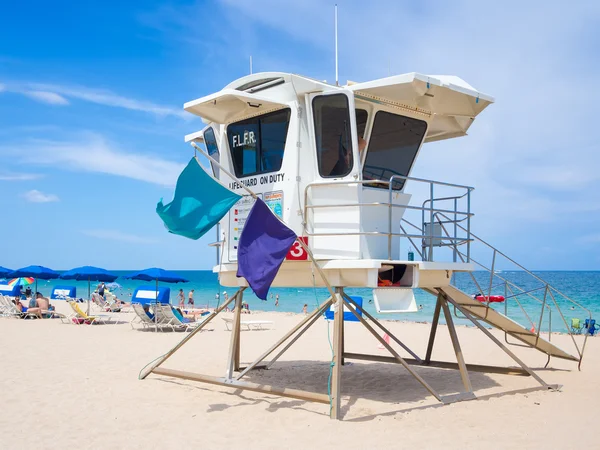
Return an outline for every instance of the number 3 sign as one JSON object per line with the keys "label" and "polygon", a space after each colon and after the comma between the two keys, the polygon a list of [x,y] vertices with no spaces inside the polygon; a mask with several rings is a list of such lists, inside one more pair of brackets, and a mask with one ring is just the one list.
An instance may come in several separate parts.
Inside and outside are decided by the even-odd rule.
{"label": "number 3 sign", "polygon": [[308,255],[304,248],[303,248],[298,241],[301,240],[306,246],[308,243],[308,237],[299,237],[294,243],[286,256],[286,260],[293,260],[300,261],[308,259]]}

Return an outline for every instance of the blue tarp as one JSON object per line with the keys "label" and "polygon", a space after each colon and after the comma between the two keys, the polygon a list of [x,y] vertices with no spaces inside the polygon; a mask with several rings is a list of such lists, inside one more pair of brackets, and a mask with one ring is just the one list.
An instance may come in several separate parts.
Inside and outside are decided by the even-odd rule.
{"label": "blue tarp", "polygon": [[50,298],[52,299],[65,300],[67,297],[72,299],[76,298],[76,287],[72,286],[56,286],[52,289]]}
{"label": "blue tarp", "polygon": [[180,235],[195,240],[200,238],[222,219],[229,210],[241,197],[223,186],[207,173],[200,165],[195,156],[190,161],[177,180],[174,197],[170,203],[163,205],[162,198],[157,205],[156,211],[163,221],[165,226],[171,233]]}
{"label": "blue tarp", "polygon": [[158,298],[158,303],[169,304],[170,302],[170,288],[166,287],[158,287],[158,297],[156,296],[157,292],[156,286],[141,286],[136,288],[133,294],[131,302],[133,303],[150,304],[156,303]]}
{"label": "blue tarp", "polygon": [[7,284],[0,284],[0,294],[2,295],[11,297],[20,296],[20,285],[10,286]]}
{"label": "blue tarp", "polygon": [[[357,322],[359,321],[354,315],[351,311],[347,311],[345,307],[344,314],[344,321],[352,321]],[[325,312],[325,318],[328,320],[334,320],[334,304]],[[359,296],[350,296],[350,298],[356,302],[362,309],[363,306],[363,298]],[[357,310],[358,314],[362,317],[362,313]],[[349,302],[352,307],[353,305]]]}

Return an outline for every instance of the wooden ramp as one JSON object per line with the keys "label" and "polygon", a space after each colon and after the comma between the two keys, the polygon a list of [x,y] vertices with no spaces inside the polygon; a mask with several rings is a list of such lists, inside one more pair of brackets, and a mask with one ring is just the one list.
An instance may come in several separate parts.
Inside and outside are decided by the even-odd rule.
{"label": "wooden ramp", "polygon": [[[559,358],[575,361],[579,361],[579,359],[556,346],[547,340],[525,328],[520,324],[491,308],[486,307],[486,303],[481,303],[465,293],[453,286],[445,286],[436,289],[449,297],[459,306],[478,319],[488,324],[505,332],[524,343],[546,354]],[[430,291],[432,294],[437,295],[436,292]]]}

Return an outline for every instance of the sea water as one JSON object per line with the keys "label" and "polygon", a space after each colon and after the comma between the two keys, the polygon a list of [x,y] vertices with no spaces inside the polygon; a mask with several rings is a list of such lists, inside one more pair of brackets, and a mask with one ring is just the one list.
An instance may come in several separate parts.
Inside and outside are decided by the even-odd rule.
{"label": "sea water", "polygon": [[[503,313],[507,310],[509,316],[528,328],[532,326],[539,327],[541,308],[545,293],[544,289],[534,290],[545,285],[523,271],[501,272],[491,280],[492,295],[502,295],[507,297],[506,304],[492,304],[492,307]],[[542,271],[533,273],[590,311],[595,319],[600,319],[600,272],[566,271]],[[271,288],[267,301],[259,300],[250,289],[246,290],[243,297],[251,310],[274,311],[301,313],[306,303],[309,311],[328,298],[328,291],[323,288]],[[237,289],[219,285],[217,275],[209,271],[177,271],[178,275],[191,280],[187,283],[171,284],[163,283],[159,285],[171,288],[171,304],[177,304],[177,294],[180,289],[184,289],[186,308],[189,290],[194,289],[195,307],[216,307],[218,300],[223,301],[225,291],[230,297]],[[362,297],[365,309],[375,316],[384,319],[424,322],[431,322],[437,298],[419,289],[415,290],[416,303],[420,309],[415,313],[393,314],[378,314],[373,303],[372,289],[353,289],[349,288],[345,290],[349,295]],[[551,326],[553,331],[566,331],[565,321],[570,328],[572,318],[584,319],[588,317],[586,311],[574,305],[555,293],[553,298],[547,292],[545,313],[542,318],[542,330],[547,330]],[[469,273],[457,273],[453,281],[454,285],[468,294],[475,294],[481,289],[487,296],[490,286],[490,273],[483,272],[472,272],[477,285]],[[88,281],[75,282],[68,280],[55,280],[47,281],[38,280],[38,290],[48,297],[53,287],[57,285],[76,286],[78,298],[88,298]],[[116,281],[122,286],[113,292],[122,300],[129,301],[134,289],[140,286],[155,286],[155,284],[120,278]],[[499,276],[531,293],[537,300],[525,295],[513,297]],[[455,323],[469,325],[467,319],[461,319],[458,312]],[[125,276],[132,271],[113,271],[114,275]],[[564,322],[554,303],[554,298],[560,307],[564,317]],[[275,307],[275,297],[279,295],[279,305]],[[95,290],[97,283],[92,283],[91,290]],[[551,308],[551,318],[547,310]],[[439,321],[444,322],[443,314]]]}

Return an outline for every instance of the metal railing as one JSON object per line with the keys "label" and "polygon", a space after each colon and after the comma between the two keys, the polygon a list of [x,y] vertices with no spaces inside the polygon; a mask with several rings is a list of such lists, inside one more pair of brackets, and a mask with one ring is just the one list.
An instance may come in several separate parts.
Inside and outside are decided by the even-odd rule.
{"label": "metal railing", "polygon": [[[470,208],[472,187],[420,178],[398,175],[393,175],[387,180],[373,179],[367,180],[316,182],[306,185],[304,192],[303,231],[306,236],[379,236],[387,238],[387,254],[388,260],[392,260],[393,237],[408,238],[424,261],[433,261],[433,248],[437,246],[453,246],[466,245],[467,261],[470,257],[470,230],[472,213]],[[387,231],[371,231],[367,230],[343,232],[315,232],[314,227],[310,228],[309,212],[317,209],[346,208],[350,207],[384,207],[388,209],[387,218]],[[311,189],[329,186],[355,186],[353,185],[372,186],[387,186],[388,196],[388,202],[355,202],[331,204],[309,204],[309,193]],[[429,197],[420,206],[412,205],[402,202],[394,202],[393,193],[404,193],[403,190],[394,189],[398,184],[398,180],[402,180],[404,188],[407,180],[428,185]],[[457,224],[467,222],[466,232],[465,236],[459,236],[459,228],[454,225],[454,236],[435,235],[434,218],[436,214],[451,214],[454,218],[453,223]],[[394,208],[398,208],[411,211],[421,211],[422,220],[421,227],[417,227],[402,217],[401,221],[412,225],[417,231],[409,234],[400,222],[400,232],[394,232]],[[435,198],[435,186],[461,190],[458,195]],[[462,200],[466,201],[466,210],[459,210],[459,203]],[[421,246],[415,245],[414,239],[421,239]],[[450,207],[444,207],[448,202],[452,202]],[[430,222],[425,222],[428,216]],[[453,260],[456,262],[456,253]]]}
{"label": "metal railing", "polygon": [[[592,312],[588,309],[559,290],[476,235],[469,233],[473,241],[481,244],[493,252],[490,267],[472,258],[468,258],[470,262],[485,271],[489,272],[489,286],[485,289],[477,280],[473,272],[468,272],[479,293],[486,298],[485,307],[489,309],[493,288],[504,287],[504,315],[508,317],[508,306],[509,300],[515,302],[529,322],[536,335],[535,345],[537,345],[543,326],[544,313],[548,312],[548,340],[551,341],[552,329],[552,309],[550,305],[554,306],[561,318],[567,333],[570,337],[579,357],[578,367],[580,368],[587,341],[589,334],[588,330],[584,330],[585,334],[581,349],[577,343],[572,327],[567,321],[557,301],[557,297],[572,305],[572,309],[576,308],[585,313],[588,317],[590,325],[592,321]],[[502,257],[520,271],[540,283],[541,285],[535,288],[526,290],[499,274],[496,270],[497,257]],[[523,295],[541,305],[539,319],[537,319],[537,325],[527,312],[520,300]],[[451,236],[443,224],[452,221],[443,213],[436,213],[435,217],[449,240]],[[467,258],[467,254],[460,251],[458,246],[454,245],[455,254],[464,262]],[[508,333],[505,332],[505,342],[512,345],[522,345],[508,341]],[[535,297],[534,292],[543,292],[542,299]],[[453,220],[454,226],[466,230],[463,226]],[[500,284],[494,284],[495,279],[501,280]],[[550,361],[551,356],[549,353],[546,367]]]}

